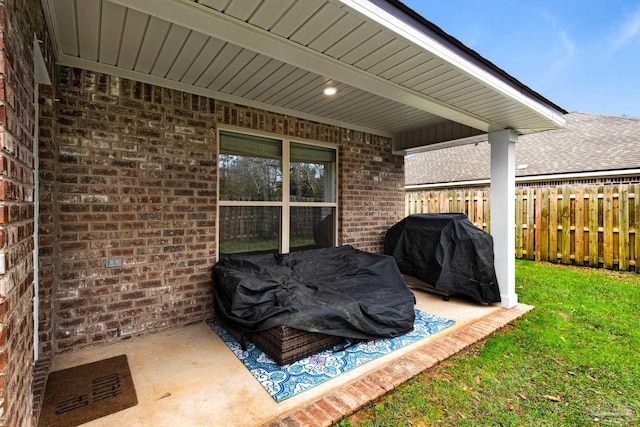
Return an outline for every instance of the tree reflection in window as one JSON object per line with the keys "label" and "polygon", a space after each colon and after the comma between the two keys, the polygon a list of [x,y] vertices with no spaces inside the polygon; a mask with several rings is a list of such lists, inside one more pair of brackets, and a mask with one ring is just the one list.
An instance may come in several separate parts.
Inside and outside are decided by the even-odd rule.
{"label": "tree reflection in window", "polygon": [[218,241],[220,254],[276,252],[335,246],[336,242],[336,211],[337,207],[336,188],[337,153],[335,147],[324,147],[318,145],[224,131],[220,131],[219,174],[219,222]]}
{"label": "tree reflection in window", "polygon": [[220,200],[249,201],[282,201],[282,149],[280,141],[261,137],[231,133],[221,132],[219,163],[220,169]]}
{"label": "tree reflection in window", "polygon": [[291,201],[306,202],[331,202],[335,201],[335,150],[327,148],[297,143],[291,143],[290,178],[290,191]]}

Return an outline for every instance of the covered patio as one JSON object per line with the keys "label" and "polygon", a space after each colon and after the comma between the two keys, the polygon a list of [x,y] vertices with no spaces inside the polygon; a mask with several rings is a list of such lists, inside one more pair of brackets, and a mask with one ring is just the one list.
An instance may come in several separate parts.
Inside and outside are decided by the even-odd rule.
{"label": "covered patio", "polygon": [[[253,108],[391,139],[391,152],[397,156],[473,142],[471,137],[488,132],[491,145],[491,185],[492,223],[497,269],[503,306],[512,307],[518,302],[514,288],[513,241],[515,145],[518,135],[563,127],[565,110],[547,100],[398,1],[341,0],[287,1],[266,0],[248,3],[241,0],[90,0],[41,0],[56,64],[73,69],[83,69]],[[345,227],[338,240],[375,251],[375,241],[366,245],[348,238]],[[46,70],[46,65],[36,63],[36,70]],[[346,219],[347,208],[338,213]],[[346,174],[342,184],[349,185]]]}
{"label": "covered patio", "polygon": [[57,358],[51,368],[55,371],[123,354],[127,355],[138,398],[137,405],[85,424],[92,427],[120,425],[153,426],[168,426],[177,423],[196,426],[213,425],[241,427],[269,426],[274,427],[298,427],[330,426],[425,370],[496,331],[533,308],[521,303],[510,309],[481,305],[456,298],[446,302],[436,295],[416,290],[417,308],[457,322],[455,326],[363,365],[351,371],[278,403],[265,390],[210,327],[203,322],[133,340],[66,354]]}
{"label": "covered patio", "polygon": [[[459,338],[443,341],[435,359],[418,351],[397,362],[409,366],[414,359],[427,362],[408,369],[412,373],[480,338],[523,312],[515,291],[514,242],[515,145],[518,135],[564,127],[563,109],[520,82],[396,0],[29,0],[5,2],[2,12],[3,82],[0,92],[0,142],[2,146],[0,209],[1,242],[0,323],[1,396],[0,424],[21,425],[32,424],[31,407],[38,408],[49,370],[69,366],[122,347],[140,356],[158,339],[178,343],[190,334],[214,353],[208,367],[229,359],[203,322],[212,316],[211,270],[230,240],[249,239],[238,216],[227,215],[233,206],[257,224],[253,209],[275,219],[263,236],[272,249],[285,253],[298,245],[293,225],[300,212],[320,212],[327,224],[324,246],[350,245],[362,250],[381,254],[386,230],[404,217],[404,154],[474,142],[473,136],[487,133],[491,146],[491,226],[502,307],[475,307],[479,312],[466,317],[466,304],[449,304],[460,309],[461,325],[479,322],[473,333],[458,328]],[[276,162],[275,198],[254,200],[242,193],[235,201],[223,189],[220,176],[228,171],[220,159],[244,149],[240,143],[220,141],[226,136],[237,142],[248,136],[253,154]],[[294,195],[290,166],[297,162],[324,167],[319,199]],[[302,398],[265,411],[268,416],[250,422],[263,423],[315,401]],[[426,312],[441,304],[425,296]],[[165,394],[147,390],[144,397],[157,400]],[[484,326],[484,318],[495,315],[499,322]],[[140,376],[149,368],[134,362]],[[234,221],[240,231],[231,234],[229,224]],[[366,400],[388,388],[381,385]],[[346,390],[333,384],[330,394]]]}

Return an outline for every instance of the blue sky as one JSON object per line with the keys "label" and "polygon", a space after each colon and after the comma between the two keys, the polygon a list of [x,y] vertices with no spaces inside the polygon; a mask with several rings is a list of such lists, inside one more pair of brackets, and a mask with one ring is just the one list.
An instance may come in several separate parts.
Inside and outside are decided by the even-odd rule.
{"label": "blue sky", "polygon": [[619,116],[640,117],[640,0],[538,0],[534,1],[496,0],[401,0],[409,7],[523,83],[566,110]]}

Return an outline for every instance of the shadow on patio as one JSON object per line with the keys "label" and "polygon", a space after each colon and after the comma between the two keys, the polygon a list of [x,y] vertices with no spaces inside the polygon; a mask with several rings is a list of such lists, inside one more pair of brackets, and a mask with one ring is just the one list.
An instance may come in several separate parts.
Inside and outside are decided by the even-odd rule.
{"label": "shadow on patio", "polygon": [[204,322],[107,346],[92,348],[59,356],[53,363],[52,370],[62,369],[122,354],[127,355],[138,397],[138,405],[88,423],[85,426],[133,425],[138,426],[224,426],[247,427],[266,425],[270,427],[293,426],[328,426],[425,370],[494,332],[533,308],[522,304],[510,309],[493,306],[485,306],[455,298],[446,302],[436,295],[414,290],[418,309],[457,321],[454,326],[420,341],[377,359],[312,389],[277,404],[213,331]]}

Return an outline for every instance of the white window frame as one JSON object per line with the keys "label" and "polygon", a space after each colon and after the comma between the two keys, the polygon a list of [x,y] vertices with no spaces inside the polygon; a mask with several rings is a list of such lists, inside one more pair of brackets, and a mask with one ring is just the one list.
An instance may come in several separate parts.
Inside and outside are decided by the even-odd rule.
{"label": "white window frame", "polygon": [[[334,228],[335,232],[334,241],[338,246],[338,217],[339,195],[338,197],[339,179],[338,169],[339,161],[339,148],[337,144],[322,142],[304,138],[300,138],[228,125],[217,126],[216,133],[217,182],[216,186],[218,197],[216,211],[216,259],[219,259],[220,213],[220,207],[229,206],[238,206],[281,207],[282,211],[281,224],[282,229],[280,237],[280,249],[282,253],[290,253],[290,213],[292,207],[330,207],[334,209]],[[282,201],[226,201],[220,199],[220,178],[219,167],[220,145],[220,131],[227,131],[252,136],[265,137],[282,141],[282,172],[283,176],[282,187]],[[332,180],[335,184],[334,202],[291,202],[290,197],[290,143],[306,144],[335,150],[336,160]]]}

